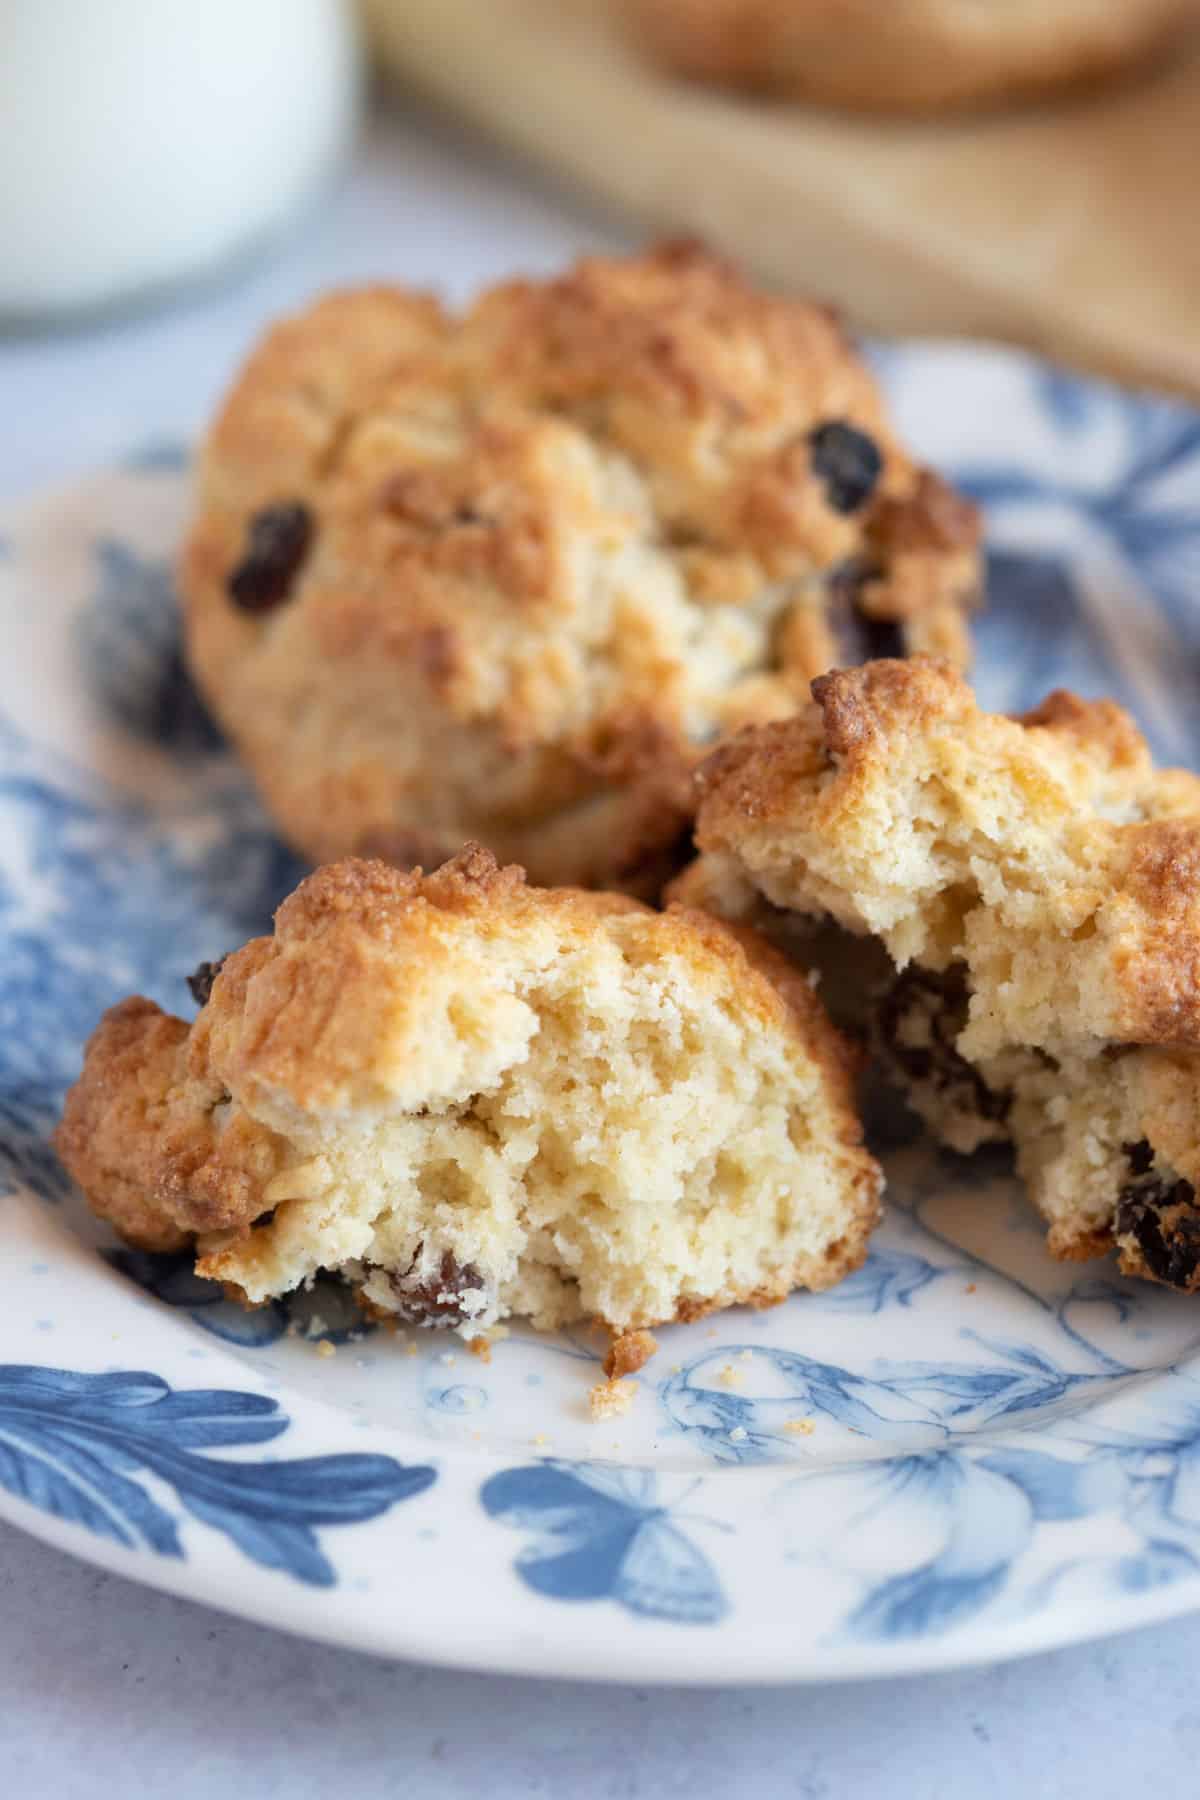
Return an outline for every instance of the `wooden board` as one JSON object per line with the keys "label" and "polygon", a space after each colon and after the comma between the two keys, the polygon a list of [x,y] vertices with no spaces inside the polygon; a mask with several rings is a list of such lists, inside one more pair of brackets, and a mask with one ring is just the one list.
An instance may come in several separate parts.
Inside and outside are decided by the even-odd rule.
{"label": "wooden board", "polygon": [[644,63],[620,30],[619,0],[364,0],[381,53],[400,77],[639,221],[704,235],[777,284],[834,299],[861,327],[886,333],[970,335],[1011,339],[1120,378],[1200,395],[1200,200],[1197,196],[1197,153],[1200,148],[1200,45],[1158,72],[1101,94],[1046,107],[938,124],[867,120],[806,107],[730,96],[671,80]]}

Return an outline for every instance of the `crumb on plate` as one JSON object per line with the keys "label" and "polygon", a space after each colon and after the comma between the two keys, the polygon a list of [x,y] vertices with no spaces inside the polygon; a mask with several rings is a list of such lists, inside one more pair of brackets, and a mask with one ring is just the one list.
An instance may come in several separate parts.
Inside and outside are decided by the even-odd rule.
{"label": "crumb on plate", "polygon": [[603,1365],[605,1376],[611,1384],[626,1376],[636,1374],[656,1352],[658,1348],[657,1341],[649,1331],[641,1329],[624,1332],[613,1339]]}
{"label": "crumb on plate", "polygon": [[626,1415],[630,1410],[636,1397],[637,1382],[627,1379],[610,1379],[592,1386],[589,1396],[589,1408],[592,1421],[599,1422]]}

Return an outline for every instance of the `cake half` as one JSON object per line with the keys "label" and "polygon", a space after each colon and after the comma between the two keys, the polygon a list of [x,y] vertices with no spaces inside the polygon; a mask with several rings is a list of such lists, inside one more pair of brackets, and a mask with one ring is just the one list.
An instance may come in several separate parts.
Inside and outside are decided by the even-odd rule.
{"label": "cake half", "polygon": [[813,682],[814,703],[792,720],[742,734],[705,765],[696,837],[703,855],[673,891],[728,917],[759,923],[804,955],[804,930],[832,922],[893,964],[889,986],[874,1001],[874,1040],[927,1125],[954,1150],[1010,1137],[1056,1255],[1077,1258],[1117,1245],[1125,1269],[1189,1291],[1200,1287],[1200,777],[1155,766],[1136,726],[1116,704],[1056,693],[1020,720],[984,713],[956,669],[923,658],[837,671]]}
{"label": "cake half", "polygon": [[433,874],[402,873],[380,862],[348,861],[318,870],[280,908],[273,936],[253,940],[204,977],[200,1015],[190,1024],[139,998],[115,1006],[96,1029],[58,1134],[58,1150],[95,1209],[133,1243],[153,1251],[195,1246],[197,1270],[255,1306],[331,1272],[346,1278],[373,1312],[477,1338],[510,1314],[547,1329],[592,1318],[618,1334],[740,1303],[773,1305],[797,1287],[826,1288],[860,1263],[879,1210],[880,1170],[861,1144],[853,1097],[854,1054],[831,1024],[805,977],[756,935],[677,907],[659,914],[620,896],[526,887],[522,873],[473,846]]}

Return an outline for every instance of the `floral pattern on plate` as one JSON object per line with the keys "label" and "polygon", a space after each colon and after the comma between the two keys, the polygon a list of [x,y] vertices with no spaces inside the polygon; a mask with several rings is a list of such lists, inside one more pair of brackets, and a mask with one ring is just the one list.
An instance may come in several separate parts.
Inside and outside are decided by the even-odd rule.
{"label": "floral pattern on plate", "polygon": [[[0,518],[0,1286],[0,1509],[95,1560],[263,1619],[396,1653],[496,1668],[670,1680],[780,1679],[918,1669],[1032,1649],[1200,1604],[1200,1310],[1173,1294],[1121,1280],[1110,1265],[1055,1266],[1000,1156],[958,1161],[915,1145],[888,1152],[890,1214],[863,1269],[832,1292],[664,1332],[628,1418],[593,1425],[585,1403],[602,1347],[584,1331],[548,1339],[518,1328],[483,1362],[433,1334],[368,1332],[336,1285],[247,1314],[175,1259],[147,1258],[112,1244],[65,1183],[47,1141],[87,1033],[106,1005],[135,989],[186,1011],[186,973],[262,928],[302,868],[280,845],[188,682],[168,572],[187,494],[181,451],[161,444],[110,472]],[[1009,353],[928,347],[890,351],[882,365],[904,431],[988,505],[991,607],[978,623],[978,682],[986,704],[1018,709],[1058,682],[1126,699],[1163,757],[1200,762],[1200,420],[1185,408],[1078,381]]]}

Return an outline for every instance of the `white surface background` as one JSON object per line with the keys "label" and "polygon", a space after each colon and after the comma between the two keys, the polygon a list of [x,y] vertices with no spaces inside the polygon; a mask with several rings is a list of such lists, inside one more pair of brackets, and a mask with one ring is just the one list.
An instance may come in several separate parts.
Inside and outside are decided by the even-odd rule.
{"label": "white surface background", "polygon": [[[58,1800],[126,1793],[191,1800],[218,1795],[316,1797],[547,1796],[583,1800],[649,1796],[821,1800],[1123,1800],[1147,1792],[1168,1800],[1200,1792],[1200,1618],[997,1669],[830,1690],[690,1692],[541,1684],[392,1666],[278,1636],[91,1570],[0,1525],[0,1793]],[[618,241],[609,228],[427,120],[391,114],[377,119],[351,173],[270,260],[165,312],[58,336],[0,341],[0,497],[15,496],[153,439],[194,435],[251,337],[265,320],[327,285],[387,275],[438,287],[457,299],[499,274],[552,268],[581,248]],[[470,1606],[470,1594],[447,1591],[447,1605]]]}

